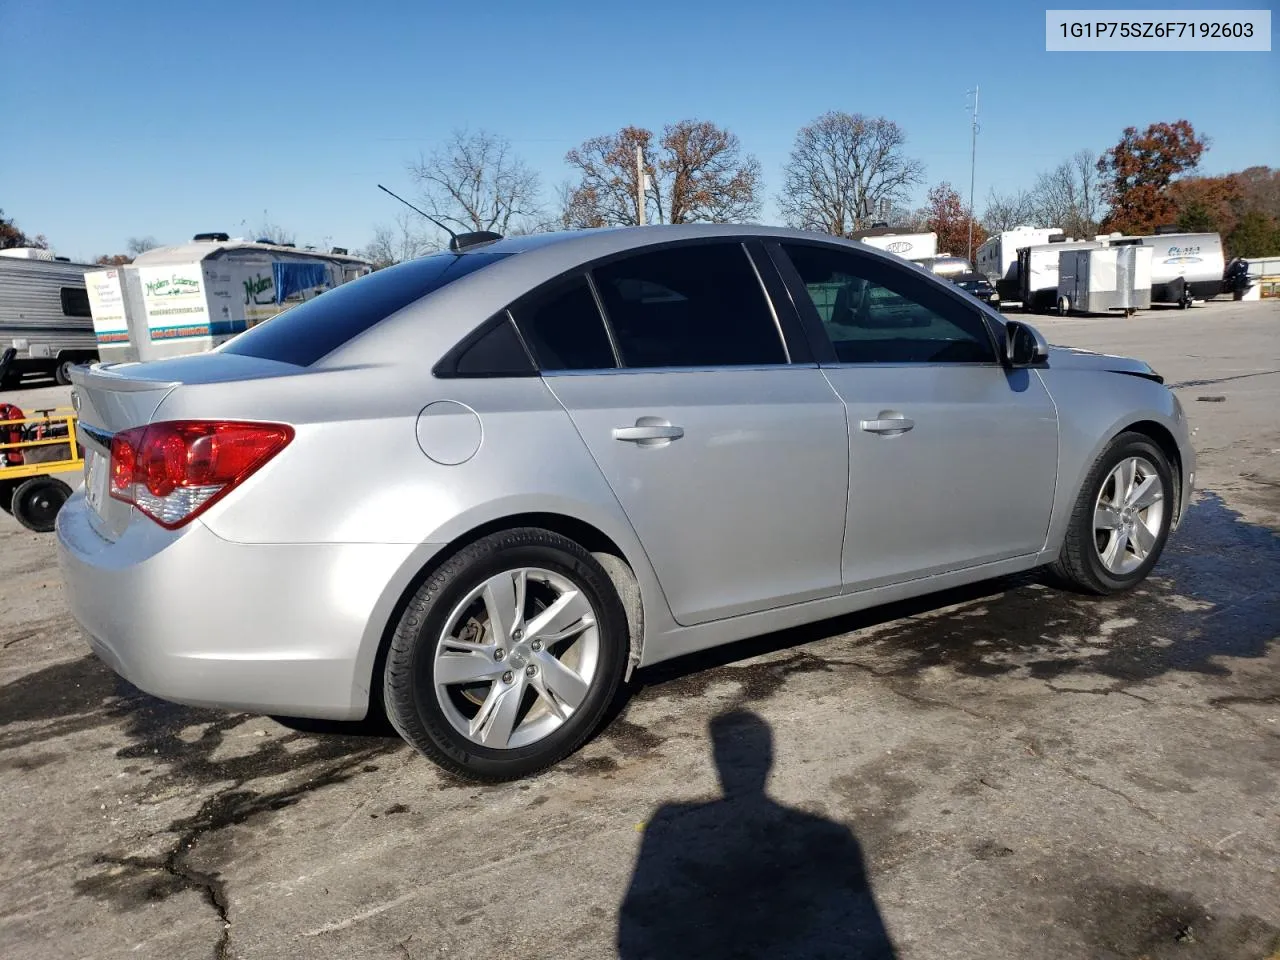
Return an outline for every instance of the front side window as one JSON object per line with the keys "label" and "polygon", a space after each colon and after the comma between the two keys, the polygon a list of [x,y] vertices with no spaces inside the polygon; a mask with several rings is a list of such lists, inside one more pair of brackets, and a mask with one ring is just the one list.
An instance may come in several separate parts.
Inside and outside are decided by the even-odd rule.
{"label": "front side window", "polygon": [[760,283],[740,243],[719,243],[671,248],[630,256],[594,269],[592,273],[623,365],[630,368],[681,367],[784,364],[788,360],[777,325]]}
{"label": "front side window", "polygon": [[798,272],[841,363],[982,363],[996,361],[988,331],[978,311],[959,302],[929,280],[871,258],[833,248],[796,244],[781,245]]}

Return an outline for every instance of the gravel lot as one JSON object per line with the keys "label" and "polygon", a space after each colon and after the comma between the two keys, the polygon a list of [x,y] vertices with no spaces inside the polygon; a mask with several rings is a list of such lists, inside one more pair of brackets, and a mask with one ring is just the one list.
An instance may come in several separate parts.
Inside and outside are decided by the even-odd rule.
{"label": "gravel lot", "polygon": [[[1036,319],[1050,341],[1144,357],[1176,387],[1195,428],[1201,494],[1149,583],[1132,595],[1104,602],[1060,594],[1031,580],[1001,581],[756,640],[642,674],[611,728],[558,769],[527,782],[485,788],[453,781],[393,739],[296,732],[266,719],[169,706],[128,687],[88,653],[65,609],[50,535],[33,535],[0,514],[0,955],[18,958],[126,957],[201,958],[655,957],[1146,958],[1280,958],[1280,303],[1222,303],[1131,318]],[[26,408],[66,399],[52,386],[4,394]]]}

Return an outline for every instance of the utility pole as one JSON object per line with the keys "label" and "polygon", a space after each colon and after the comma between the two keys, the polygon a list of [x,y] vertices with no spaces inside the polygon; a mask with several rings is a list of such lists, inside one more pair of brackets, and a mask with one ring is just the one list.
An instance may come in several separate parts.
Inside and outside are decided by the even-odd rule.
{"label": "utility pole", "polygon": [[976,137],[978,133],[978,88],[976,84],[973,90],[973,98],[971,128],[971,178],[969,198],[968,221],[968,258],[971,264],[973,260],[973,240],[974,200],[976,165]]}
{"label": "utility pole", "polygon": [[637,184],[636,193],[638,217],[638,224],[643,227],[646,223],[645,212],[645,179],[642,147],[638,142],[635,147]]}

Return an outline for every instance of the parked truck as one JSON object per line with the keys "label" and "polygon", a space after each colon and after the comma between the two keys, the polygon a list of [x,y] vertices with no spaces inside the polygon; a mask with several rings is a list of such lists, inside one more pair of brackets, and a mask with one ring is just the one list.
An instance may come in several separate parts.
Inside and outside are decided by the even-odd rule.
{"label": "parked truck", "polygon": [[25,373],[52,375],[61,384],[68,384],[70,366],[98,359],[97,346],[84,278],[87,272],[97,269],[94,265],[75,263],[32,248],[17,248],[0,251],[0,351],[15,350],[0,386],[15,386]]}

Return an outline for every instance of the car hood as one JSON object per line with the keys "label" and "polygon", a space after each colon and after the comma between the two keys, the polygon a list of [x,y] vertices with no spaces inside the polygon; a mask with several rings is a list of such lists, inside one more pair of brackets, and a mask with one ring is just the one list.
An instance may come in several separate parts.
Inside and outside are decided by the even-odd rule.
{"label": "car hood", "polygon": [[1163,383],[1163,378],[1146,362],[1133,358],[1102,354],[1074,347],[1058,346],[1050,346],[1048,362],[1049,369],[1074,369],[1104,371],[1137,376]]}

